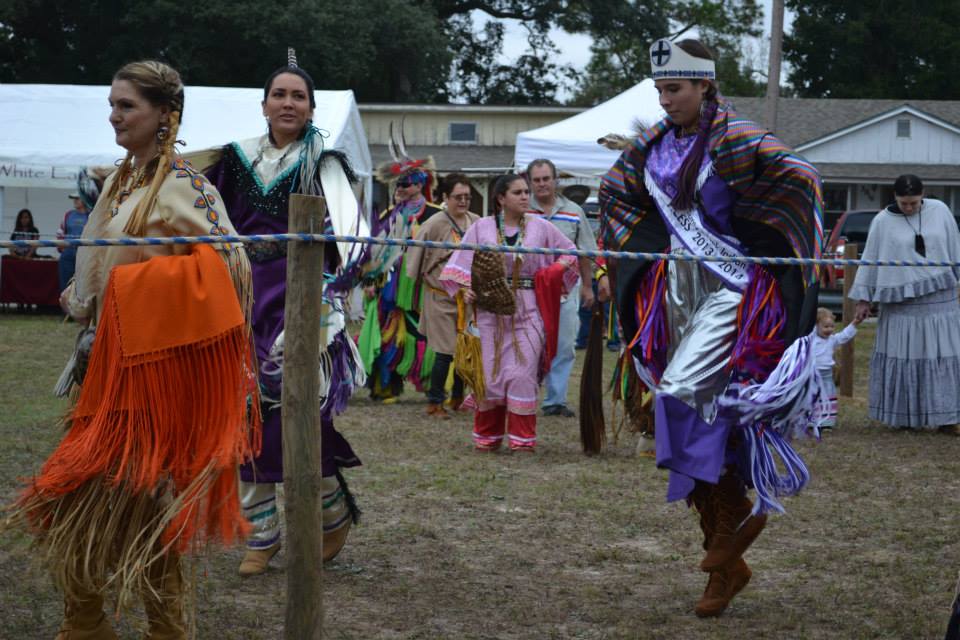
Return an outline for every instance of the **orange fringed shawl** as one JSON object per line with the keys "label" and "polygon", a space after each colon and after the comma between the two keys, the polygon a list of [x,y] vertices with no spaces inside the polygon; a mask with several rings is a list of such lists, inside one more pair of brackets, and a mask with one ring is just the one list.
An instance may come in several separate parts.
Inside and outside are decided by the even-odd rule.
{"label": "orange fringed shawl", "polygon": [[[129,570],[171,545],[181,551],[204,542],[232,543],[242,539],[248,528],[239,506],[236,467],[259,448],[259,417],[252,343],[231,277],[221,256],[209,246],[200,245],[188,256],[155,257],[147,262],[118,266],[111,271],[89,367],[66,434],[17,505],[47,545],[56,540],[61,548],[91,537],[91,531],[53,531],[57,528],[108,526],[117,537],[112,544],[132,544],[143,549],[121,549],[113,561]],[[78,512],[82,502],[86,511],[98,503],[111,512],[94,516]],[[124,512],[143,515],[139,523],[115,523]],[[104,579],[107,568],[81,576]]]}

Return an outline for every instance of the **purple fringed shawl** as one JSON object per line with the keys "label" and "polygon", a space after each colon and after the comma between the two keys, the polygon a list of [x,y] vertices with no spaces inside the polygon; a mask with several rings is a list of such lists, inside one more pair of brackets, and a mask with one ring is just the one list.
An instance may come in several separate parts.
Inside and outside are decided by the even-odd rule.
{"label": "purple fringed shawl", "polygon": [[[762,266],[756,265],[751,269],[751,278],[738,310],[738,336],[731,353],[730,364],[735,379],[757,382],[765,381],[777,364],[785,346],[781,336],[785,321],[786,313],[776,280]],[[665,299],[667,262],[662,260],[654,263],[645,273],[636,294],[635,318],[638,329],[628,346],[649,375],[646,385],[658,384],[666,367],[670,338],[666,316]]]}
{"label": "purple fringed shawl", "polygon": [[645,371],[638,370],[645,385],[650,388],[658,384],[666,367],[670,339],[666,316],[665,301],[667,262],[660,259],[652,265],[643,276],[636,294],[635,307],[637,331],[628,344],[628,350],[638,353],[637,360]]}
{"label": "purple fringed shawl", "polygon": [[[711,125],[708,151],[716,173],[738,196],[733,217],[769,225],[783,236],[797,257],[820,257],[823,240],[822,221],[822,196],[819,175],[814,167],[800,158],[775,137],[755,124],[739,117],[728,103],[722,100]],[[604,246],[613,250],[621,250],[635,228],[646,216],[658,213],[656,207],[644,185],[644,168],[649,150],[672,126],[668,118],[648,129],[628,147],[603,179],[599,195]],[[807,265],[803,270],[805,284],[811,284],[817,279],[817,268]]]}
{"label": "purple fringed shawl", "polygon": [[767,270],[758,264],[751,268],[750,280],[738,310],[737,324],[739,331],[730,359],[731,366],[738,377],[763,382],[774,368],[783,352],[785,345],[781,337],[786,318],[786,313],[777,283]]}

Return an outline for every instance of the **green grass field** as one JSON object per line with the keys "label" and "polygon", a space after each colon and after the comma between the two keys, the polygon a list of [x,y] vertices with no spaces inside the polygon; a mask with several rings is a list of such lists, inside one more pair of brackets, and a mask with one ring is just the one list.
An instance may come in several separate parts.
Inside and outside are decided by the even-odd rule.
{"label": "green grass field", "polygon": [[[616,638],[713,639],[942,638],[960,564],[957,520],[960,437],[890,431],[867,421],[864,398],[873,329],[867,324],[857,337],[857,397],[841,400],[840,426],[822,441],[799,444],[814,477],[806,493],[785,502],[789,513],[772,521],[746,556],[755,576],[721,619],[699,620],[691,613],[707,579],[696,567],[702,554],[696,516],[681,504],[665,504],[666,473],[634,454],[636,437],[626,432],[600,456],[588,458],[580,454],[576,419],[541,418],[536,455],[475,455],[470,441],[471,417],[464,413],[445,423],[426,419],[424,397],[408,391],[400,405],[382,406],[359,394],[338,424],[365,463],[347,476],[365,514],[346,547],[325,573],[326,638],[375,639],[612,639]],[[72,346],[77,327],[54,318],[0,313],[0,501],[11,502],[22,478],[34,472],[58,440],[57,418],[66,408],[50,391]],[[235,573],[242,551],[233,548],[195,562],[199,638],[282,639],[287,557],[282,551],[265,576],[242,581]],[[53,638],[59,625],[63,604],[41,568],[32,561],[28,540],[14,531],[0,534],[0,638]],[[136,614],[115,623],[122,638],[140,638]],[[577,396],[579,376],[571,380],[571,400]]]}

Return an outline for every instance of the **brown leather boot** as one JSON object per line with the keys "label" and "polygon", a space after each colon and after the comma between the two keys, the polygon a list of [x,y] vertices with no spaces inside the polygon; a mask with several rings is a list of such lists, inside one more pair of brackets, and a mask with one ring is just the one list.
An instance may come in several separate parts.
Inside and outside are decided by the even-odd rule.
{"label": "brown leather boot", "polygon": [[147,591],[142,594],[148,625],[146,640],[187,640],[187,635],[183,615],[183,585],[179,555],[171,550],[167,555],[153,562],[147,569],[147,577],[154,591]]}
{"label": "brown leather boot", "polygon": [[696,481],[695,487],[689,497],[692,505],[699,515],[699,525],[704,536],[703,547],[705,551],[709,548],[710,541],[712,536],[714,527],[713,516],[714,510],[710,508],[710,495],[714,486],[702,481]]}
{"label": "brown leather boot", "polygon": [[323,551],[322,558],[323,562],[327,562],[335,558],[345,545],[352,523],[352,521],[348,519],[337,529],[330,531],[324,531],[323,536]]}
{"label": "brown leather boot", "polygon": [[751,578],[752,572],[742,558],[738,558],[731,568],[717,571],[711,573],[704,593],[694,610],[699,618],[720,616],[728,606],[733,597],[743,589]]}
{"label": "brown leather boot", "polygon": [[281,547],[281,541],[277,540],[274,544],[269,547],[262,549],[247,549],[238,570],[239,575],[243,577],[249,577],[259,575],[266,572],[270,561],[279,551]]}
{"label": "brown leather boot", "polygon": [[55,640],[119,640],[117,636],[110,625],[106,615],[103,611],[103,600],[102,596],[91,594],[81,599],[65,599],[65,609],[64,618]]}
{"label": "brown leather boot", "polygon": [[746,496],[743,484],[735,474],[728,473],[721,477],[719,483],[714,486],[707,501],[707,509],[712,511],[713,533],[707,549],[707,553],[699,566],[703,571],[712,573],[733,565],[743,554],[764,528],[767,520],[766,514],[751,515],[753,504]]}
{"label": "brown leather boot", "polygon": [[447,412],[442,403],[428,403],[426,411],[427,415],[437,419],[445,420],[449,420],[450,416]]}
{"label": "brown leather boot", "polygon": [[322,517],[324,529],[323,534],[323,563],[332,560],[341,550],[345,544],[352,525],[358,521],[360,512],[342,474],[338,473],[334,476],[324,476],[322,480],[323,500],[323,508]]}

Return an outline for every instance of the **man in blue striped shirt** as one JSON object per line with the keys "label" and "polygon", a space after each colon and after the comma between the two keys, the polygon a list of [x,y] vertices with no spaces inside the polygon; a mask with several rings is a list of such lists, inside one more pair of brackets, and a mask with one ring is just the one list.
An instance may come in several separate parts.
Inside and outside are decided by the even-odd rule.
{"label": "man in blue striped shirt", "polygon": [[[576,414],[566,405],[568,381],[575,360],[575,341],[579,325],[578,309],[581,303],[588,308],[593,306],[594,296],[591,285],[594,265],[590,258],[579,258],[581,280],[563,301],[561,305],[557,352],[544,382],[546,390],[542,406],[543,415],[556,415],[573,418]],[[581,207],[557,192],[557,171],[553,162],[547,159],[536,159],[529,164],[526,171],[532,192],[529,213],[542,215],[552,222],[578,249],[596,250],[598,246],[586,216]],[[609,297],[609,285],[604,275],[598,283],[598,295],[602,301]]]}

